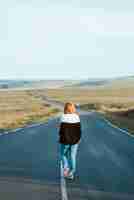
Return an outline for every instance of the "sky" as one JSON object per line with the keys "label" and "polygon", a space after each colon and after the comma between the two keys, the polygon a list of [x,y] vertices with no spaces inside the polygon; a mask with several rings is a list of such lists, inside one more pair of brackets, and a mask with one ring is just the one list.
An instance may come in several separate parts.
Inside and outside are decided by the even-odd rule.
{"label": "sky", "polygon": [[134,50],[134,0],[60,0],[5,0],[0,2],[0,79],[80,79],[95,78],[112,77],[134,75],[134,58],[133,54]]}

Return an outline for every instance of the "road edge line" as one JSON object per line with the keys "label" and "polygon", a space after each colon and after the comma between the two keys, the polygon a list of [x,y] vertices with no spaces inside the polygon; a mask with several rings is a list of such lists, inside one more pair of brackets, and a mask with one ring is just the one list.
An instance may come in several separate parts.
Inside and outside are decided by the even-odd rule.
{"label": "road edge line", "polygon": [[127,131],[123,129],[118,127],[119,126],[114,125],[113,123],[106,119],[107,118],[102,117],[107,123],[108,125],[118,130],[123,133],[124,133],[129,136],[133,138],[134,138],[134,136],[132,135]]}

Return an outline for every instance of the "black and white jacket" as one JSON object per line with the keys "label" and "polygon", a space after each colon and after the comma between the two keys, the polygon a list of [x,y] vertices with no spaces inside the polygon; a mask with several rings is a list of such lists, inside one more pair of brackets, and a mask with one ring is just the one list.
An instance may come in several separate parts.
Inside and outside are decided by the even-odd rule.
{"label": "black and white jacket", "polygon": [[59,142],[63,144],[72,144],[70,145],[78,143],[81,137],[81,126],[80,119],[78,115],[79,114],[74,113],[70,113],[68,114],[62,114],[62,116],[60,118],[60,124],[59,135],[60,137]]}

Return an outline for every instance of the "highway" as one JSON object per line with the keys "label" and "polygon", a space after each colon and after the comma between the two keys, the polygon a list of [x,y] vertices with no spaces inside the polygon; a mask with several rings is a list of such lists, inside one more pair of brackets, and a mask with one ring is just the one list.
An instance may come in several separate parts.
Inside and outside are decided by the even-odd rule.
{"label": "highway", "polygon": [[[77,173],[75,181],[65,180],[66,191],[68,200],[86,200],[90,199],[97,200],[134,200],[134,138],[126,134],[119,129],[113,127],[104,119],[98,114],[94,112],[87,112],[79,110],[82,128],[82,137],[78,151],[77,164]],[[58,127],[57,127],[59,116],[57,116],[46,123],[35,126],[25,127],[15,132],[0,136],[0,199],[4,200],[15,200],[20,199],[31,200],[38,199],[65,200],[62,199],[60,167],[59,156],[58,131]],[[63,105],[53,100],[47,99],[53,106],[63,110]]]}

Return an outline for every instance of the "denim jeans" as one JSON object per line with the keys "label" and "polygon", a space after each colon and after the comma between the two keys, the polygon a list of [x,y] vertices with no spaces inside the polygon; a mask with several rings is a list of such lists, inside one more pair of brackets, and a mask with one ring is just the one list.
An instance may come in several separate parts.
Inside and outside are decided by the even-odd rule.
{"label": "denim jeans", "polygon": [[60,144],[60,154],[64,169],[65,168],[69,168],[74,174],[76,170],[76,158],[78,147],[78,143],[73,145],[67,144],[69,145]]}

